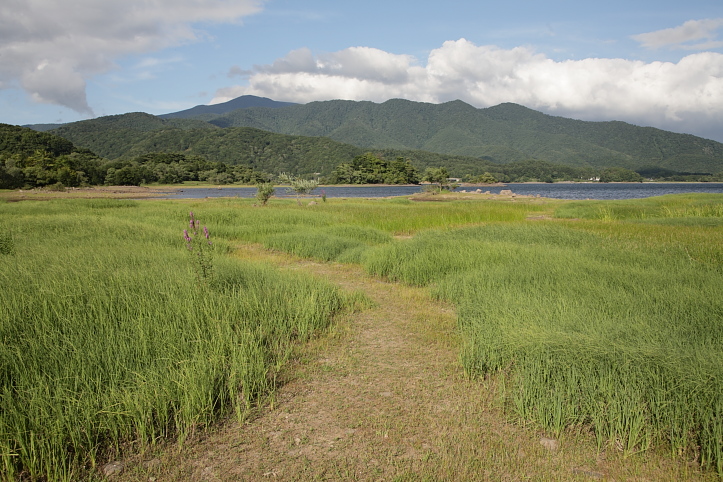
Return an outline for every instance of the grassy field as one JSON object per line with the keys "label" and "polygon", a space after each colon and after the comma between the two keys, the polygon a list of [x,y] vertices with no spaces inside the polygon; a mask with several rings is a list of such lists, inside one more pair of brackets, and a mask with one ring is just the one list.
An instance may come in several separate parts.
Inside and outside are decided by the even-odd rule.
{"label": "grassy field", "polygon": [[601,449],[609,443],[631,454],[664,445],[674,454],[685,454],[723,474],[723,238],[720,226],[723,199],[719,196],[685,196],[636,201],[569,203],[557,209],[558,218],[577,218],[574,222],[537,223],[501,223],[444,232],[436,230],[421,233],[410,240],[380,248],[365,259],[369,272],[414,285],[431,285],[435,294],[458,305],[459,325],[464,343],[462,359],[467,371],[478,376],[504,372],[504,388],[500,393],[509,412],[557,434],[574,425],[593,432]]}
{"label": "grassy field", "polygon": [[21,475],[59,480],[75,480],[119,451],[136,449],[166,437],[183,438],[229,412],[242,418],[255,403],[273,389],[275,374],[284,363],[292,340],[308,339],[328,324],[332,316],[355,302],[330,285],[300,274],[282,273],[267,266],[232,261],[225,255],[230,246],[211,229],[212,246],[205,245],[213,263],[213,276],[197,277],[198,259],[185,246],[182,231],[188,227],[188,208],[179,204],[107,200],[0,203],[0,263],[0,429],[0,471],[6,481]]}
{"label": "grassy field", "polygon": [[[458,307],[463,366],[472,377],[496,376],[499,400],[512,418],[555,434],[570,428],[591,432],[600,448],[613,446],[631,455],[661,446],[682,460],[692,460],[723,475],[723,195],[689,195],[630,201],[462,200],[417,203],[405,198],[382,200],[331,200],[312,206],[297,206],[294,201],[272,200],[267,208],[252,207],[253,200],[138,201],[76,200],[0,204],[0,313],[2,410],[0,414],[0,455],[9,479],[19,471],[68,480],[106,458],[109,451],[131,449],[169,435],[183,438],[231,410],[242,416],[258,398],[273,388],[273,375],[286,358],[291,340],[306,339],[355,302],[324,282],[251,263],[234,261],[225,255],[238,243],[262,243],[265,247],[319,260],[362,264],[369,274],[417,286],[428,286],[432,293]],[[189,209],[211,230],[214,271],[207,283],[196,276],[197,259],[189,256],[180,231],[188,226]]]}

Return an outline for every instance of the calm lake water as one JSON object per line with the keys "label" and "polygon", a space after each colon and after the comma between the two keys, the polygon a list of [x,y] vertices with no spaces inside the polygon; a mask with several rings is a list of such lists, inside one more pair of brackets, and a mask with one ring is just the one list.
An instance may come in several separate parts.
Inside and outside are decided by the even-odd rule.
{"label": "calm lake water", "polygon": [[[723,183],[623,183],[619,184],[591,183],[511,183],[505,186],[466,186],[456,190],[474,191],[478,188],[483,192],[498,194],[502,189],[510,190],[515,194],[564,199],[620,199],[643,198],[668,194],[691,193],[723,193]],[[410,195],[421,191],[422,186],[337,186],[330,186],[316,189],[313,194],[319,197],[323,189],[328,197],[355,198],[372,198]],[[220,188],[185,188],[164,197],[171,199],[206,198],[211,197],[234,197],[251,198],[256,196],[256,187],[224,187]],[[286,193],[286,188],[281,187],[276,189],[276,194],[281,197],[294,197]]]}

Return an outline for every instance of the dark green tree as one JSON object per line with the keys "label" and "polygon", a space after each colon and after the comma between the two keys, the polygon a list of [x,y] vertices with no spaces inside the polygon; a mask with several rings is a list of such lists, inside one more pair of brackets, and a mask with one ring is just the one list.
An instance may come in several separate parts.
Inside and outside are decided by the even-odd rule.
{"label": "dark green tree", "polygon": [[450,191],[457,187],[449,178],[449,173],[446,167],[441,167],[437,168],[427,168],[424,173],[422,180],[437,186],[438,190],[443,191]]}
{"label": "dark green tree", "polygon": [[491,184],[499,182],[493,175],[488,172],[484,172],[483,174],[477,176],[473,176],[469,178],[469,182],[476,184]]}
{"label": "dark green tree", "polygon": [[354,158],[350,163],[339,164],[332,173],[329,179],[332,184],[419,184],[419,175],[417,169],[412,165],[411,161],[400,156],[390,162],[378,157],[372,153],[368,152]]}

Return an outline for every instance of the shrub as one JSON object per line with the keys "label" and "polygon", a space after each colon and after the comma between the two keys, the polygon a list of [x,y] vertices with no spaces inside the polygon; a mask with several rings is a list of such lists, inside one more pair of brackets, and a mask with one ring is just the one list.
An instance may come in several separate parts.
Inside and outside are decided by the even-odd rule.
{"label": "shrub", "polygon": [[257,189],[256,199],[260,202],[262,206],[265,206],[270,198],[275,193],[275,189],[272,183],[267,182],[265,183],[260,183],[256,185]]}

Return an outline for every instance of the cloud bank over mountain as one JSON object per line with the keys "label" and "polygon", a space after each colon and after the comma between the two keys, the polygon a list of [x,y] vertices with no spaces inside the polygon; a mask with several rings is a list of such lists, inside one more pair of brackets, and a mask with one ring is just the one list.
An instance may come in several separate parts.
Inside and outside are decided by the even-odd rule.
{"label": "cloud bank over mountain", "polygon": [[[6,121],[39,119],[42,115],[89,117],[95,112],[116,113],[142,108],[158,111],[184,108],[216,91],[212,104],[247,94],[294,102],[339,99],[382,101],[398,97],[417,101],[438,102],[460,99],[480,108],[511,101],[545,112],[588,120],[620,120],[723,140],[723,19],[702,0],[691,0],[684,10],[702,12],[696,20],[670,12],[657,20],[629,14],[613,7],[606,13],[579,4],[575,10],[521,11],[515,2],[481,10],[475,2],[462,2],[444,12],[420,5],[414,22],[407,21],[412,3],[398,2],[379,22],[377,31],[365,25],[382,6],[377,1],[376,10],[347,3],[312,2],[294,9],[276,0],[91,0],[5,0],[0,3],[0,104]],[[551,27],[547,35],[529,34],[562,17],[568,22],[564,40]],[[659,11],[659,4],[651,2],[640,11]],[[577,24],[591,27],[591,32],[574,31]],[[398,35],[379,35],[393,26]],[[638,33],[637,25],[648,25],[649,32]],[[479,21],[488,26],[479,35]],[[489,24],[506,26],[496,31]],[[610,38],[600,37],[600,27]],[[253,21],[241,22],[254,14]]]}
{"label": "cloud bank over mountain", "polygon": [[[315,54],[307,49],[295,50],[270,64],[257,66],[250,72],[241,72],[247,83],[218,90],[212,104],[247,94],[269,97],[278,100],[303,103],[316,100],[338,99],[383,101],[394,98],[436,103],[459,99],[481,108],[505,102],[513,102],[550,113],[588,120],[615,119],[679,131],[704,131],[719,135],[723,130],[723,55],[713,52],[692,53],[675,62],[647,62],[623,59],[590,58],[579,60],[555,61],[529,47],[505,49],[490,45],[477,45],[465,39],[447,42],[430,52],[424,64],[412,56],[392,53],[368,47],[353,47],[336,52]],[[653,45],[670,45],[685,41],[712,37],[699,34],[679,35],[658,32],[639,40]],[[236,67],[229,75],[240,72]]]}

